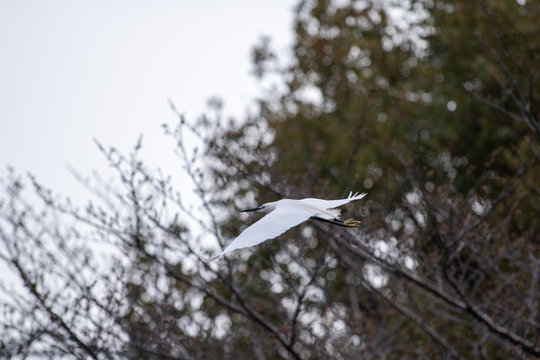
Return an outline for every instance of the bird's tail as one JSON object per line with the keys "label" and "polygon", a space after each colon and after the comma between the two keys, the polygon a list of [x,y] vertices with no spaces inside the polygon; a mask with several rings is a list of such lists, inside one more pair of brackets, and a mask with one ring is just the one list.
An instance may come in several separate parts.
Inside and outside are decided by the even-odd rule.
{"label": "bird's tail", "polygon": [[361,193],[357,192],[353,195],[352,191],[351,191],[348,196],[347,199],[353,200],[357,200],[362,198],[368,193]]}

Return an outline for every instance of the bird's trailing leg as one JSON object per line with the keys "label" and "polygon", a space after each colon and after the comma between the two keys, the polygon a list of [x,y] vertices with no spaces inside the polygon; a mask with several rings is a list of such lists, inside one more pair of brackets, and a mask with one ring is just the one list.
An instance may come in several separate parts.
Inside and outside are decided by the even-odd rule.
{"label": "bird's trailing leg", "polygon": [[329,219],[325,219],[320,217],[315,216],[311,218],[313,219],[324,222],[344,227],[356,227],[360,226],[361,222],[362,221],[351,219],[349,219],[344,221],[338,218]]}

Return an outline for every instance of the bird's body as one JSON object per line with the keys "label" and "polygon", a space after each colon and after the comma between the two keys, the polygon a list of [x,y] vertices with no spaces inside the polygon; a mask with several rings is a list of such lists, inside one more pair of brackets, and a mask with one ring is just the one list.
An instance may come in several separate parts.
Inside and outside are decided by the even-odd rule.
{"label": "bird's body", "polygon": [[317,219],[333,223],[337,225],[351,227],[358,226],[360,222],[355,220],[342,221],[339,217],[340,213],[336,208],[345,204],[351,201],[358,200],[364,197],[366,193],[352,195],[352,191],[346,199],[330,200],[311,198],[307,198],[298,200],[290,199],[284,199],[264,204],[256,208],[243,211],[260,211],[268,214],[248,227],[219,254],[214,259],[233,250],[254,246],[266,240],[274,238],[285,232],[287,230],[313,217]]}

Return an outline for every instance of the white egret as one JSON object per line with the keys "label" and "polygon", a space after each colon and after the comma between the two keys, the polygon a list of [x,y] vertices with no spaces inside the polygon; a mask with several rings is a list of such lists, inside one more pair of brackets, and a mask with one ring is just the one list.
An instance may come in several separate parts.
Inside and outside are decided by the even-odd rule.
{"label": "white egret", "polygon": [[364,197],[367,193],[353,194],[352,191],[346,199],[330,200],[311,198],[307,198],[298,200],[290,199],[284,199],[264,204],[258,207],[252,209],[242,210],[242,212],[257,211],[268,213],[264,217],[259,220],[248,227],[219,254],[209,260],[215,259],[222,255],[234,250],[254,246],[266,240],[274,238],[285,232],[287,230],[311,218],[331,223],[336,225],[348,227],[358,227],[361,221],[350,219],[343,221],[340,218],[340,211],[335,208]]}

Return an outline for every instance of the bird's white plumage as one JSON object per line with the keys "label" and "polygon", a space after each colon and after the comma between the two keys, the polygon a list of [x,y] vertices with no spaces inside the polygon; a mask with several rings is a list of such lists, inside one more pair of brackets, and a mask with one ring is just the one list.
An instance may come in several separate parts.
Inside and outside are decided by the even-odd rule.
{"label": "bird's white plumage", "polygon": [[363,198],[366,194],[365,193],[352,195],[352,191],[346,199],[328,200],[312,198],[308,198],[299,200],[285,199],[263,205],[262,208],[266,207],[274,210],[258,221],[248,227],[219,254],[216,258],[231,251],[256,245],[266,240],[274,238],[280,235],[289,229],[305,221],[311,217],[316,216],[326,219],[330,219],[339,217],[339,211],[333,209],[349,202]]}
{"label": "bird's white plumage", "polygon": [[367,193],[360,193],[362,194],[357,193],[353,195],[351,191],[346,199],[328,200],[313,198],[307,198],[298,201],[304,202],[316,207],[326,209],[332,209],[346,204],[351,201],[362,199]]}
{"label": "bird's white plumage", "polygon": [[226,247],[220,255],[224,254],[233,250],[239,249],[256,245],[266,240],[279,236],[287,230],[305,221],[314,214],[308,207],[303,207],[299,209],[293,209],[286,207],[277,207],[277,208],[247,228],[232,242]]}

